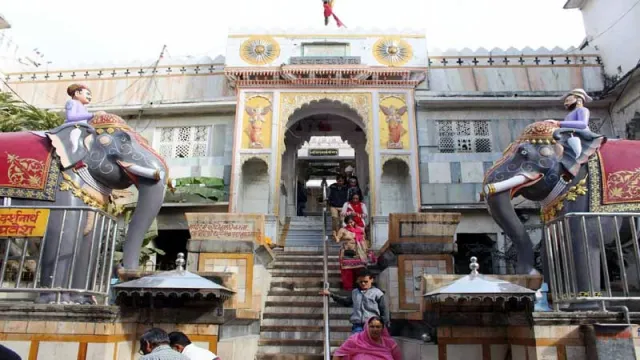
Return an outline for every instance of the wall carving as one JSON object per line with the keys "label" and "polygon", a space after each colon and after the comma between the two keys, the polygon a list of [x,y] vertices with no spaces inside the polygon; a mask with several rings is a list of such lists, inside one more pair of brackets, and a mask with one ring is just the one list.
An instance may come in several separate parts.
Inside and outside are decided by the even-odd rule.
{"label": "wall carving", "polygon": [[244,103],[244,107],[241,111],[243,112],[242,143],[242,149],[259,149],[271,147],[271,134],[273,114],[272,109],[271,94],[252,94],[247,96]]}
{"label": "wall carving", "polygon": [[390,94],[381,96],[379,104],[380,147],[390,149],[404,149],[409,147],[410,140],[409,135],[409,115],[407,109],[405,94]]}

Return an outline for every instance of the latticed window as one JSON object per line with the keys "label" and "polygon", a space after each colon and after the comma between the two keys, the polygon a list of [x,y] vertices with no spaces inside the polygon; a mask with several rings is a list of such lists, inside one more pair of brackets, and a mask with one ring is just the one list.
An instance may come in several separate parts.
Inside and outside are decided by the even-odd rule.
{"label": "latticed window", "polygon": [[160,134],[159,151],[161,155],[167,158],[178,158],[201,157],[207,156],[207,145],[209,137],[209,126],[191,126],[189,127],[172,127],[160,128]]}
{"label": "latticed window", "polygon": [[443,120],[437,121],[438,141],[438,148],[441,153],[450,153],[487,152],[492,152],[490,126],[490,122],[485,120]]}

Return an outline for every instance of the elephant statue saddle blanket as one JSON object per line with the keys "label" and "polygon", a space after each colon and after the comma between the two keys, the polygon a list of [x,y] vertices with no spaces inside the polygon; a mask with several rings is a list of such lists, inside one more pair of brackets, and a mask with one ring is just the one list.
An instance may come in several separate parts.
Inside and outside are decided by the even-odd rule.
{"label": "elephant statue saddle blanket", "polygon": [[596,154],[589,159],[589,177],[590,211],[596,212],[640,211],[640,141],[622,140],[609,140],[598,149]]}
{"label": "elephant statue saddle blanket", "polygon": [[33,200],[55,201],[58,180],[60,173],[60,167],[56,156],[48,138],[27,132],[12,132],[8,133],[0,133],[0,197],[9,197]]}

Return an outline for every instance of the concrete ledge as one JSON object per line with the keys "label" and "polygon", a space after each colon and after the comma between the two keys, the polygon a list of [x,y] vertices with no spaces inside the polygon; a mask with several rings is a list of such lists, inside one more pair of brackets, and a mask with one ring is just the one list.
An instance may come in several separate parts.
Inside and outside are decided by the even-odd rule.
{"label": "concrete ledge", "polygon": [[207,253],[252,253],[254,250],[254,242],[250,241],[238,241],[198,240],[189,239],[187,246],[187,250],[190,252]]}

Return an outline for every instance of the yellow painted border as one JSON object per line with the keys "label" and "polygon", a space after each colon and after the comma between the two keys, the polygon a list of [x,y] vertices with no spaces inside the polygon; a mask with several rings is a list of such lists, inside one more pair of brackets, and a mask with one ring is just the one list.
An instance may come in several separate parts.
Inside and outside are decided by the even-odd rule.
{"label": "yellow painted border", "polygon": [[204,267],[206,259],[245,259],[247,264],[245,286],[245,302],[237,302],[237,309],[252,309],[253,285],[253,277],[254,255],[252,254],[217,253],[201,253],[199,257],[198,266],[198,271],[204,271]]}

